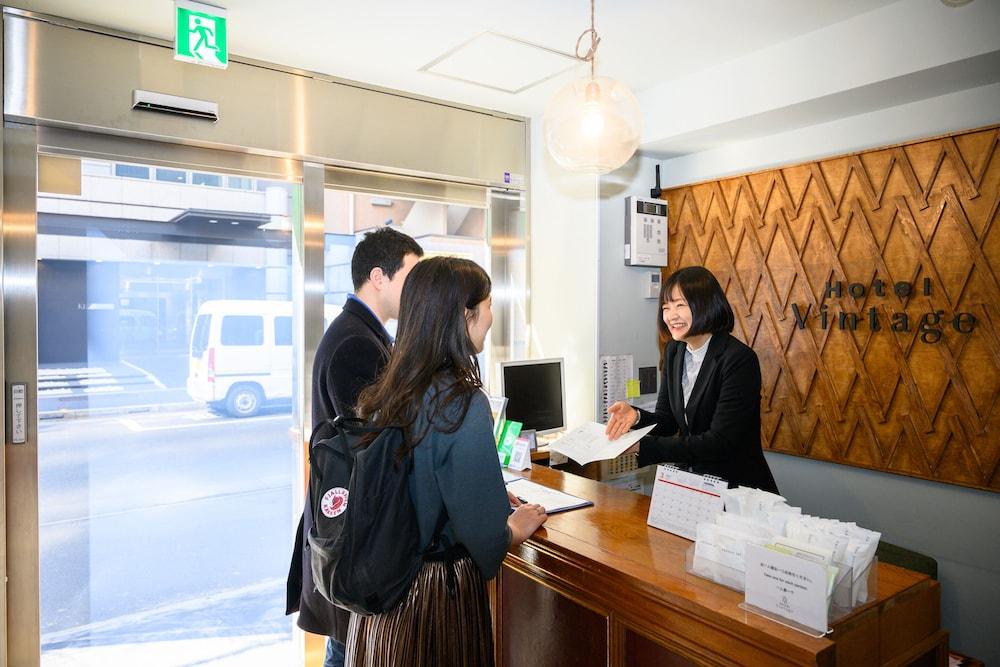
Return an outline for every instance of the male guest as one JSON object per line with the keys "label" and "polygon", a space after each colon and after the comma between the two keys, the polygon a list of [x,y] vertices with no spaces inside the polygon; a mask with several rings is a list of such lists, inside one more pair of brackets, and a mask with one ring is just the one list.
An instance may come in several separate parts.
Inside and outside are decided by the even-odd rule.
{"label": "male guest", "polygon": [[[398,317],[402,287],[407,275],[423,254],[421,247],[409,236],[387,227],[366,234],[354,251],[351,266],[355,293],[349,296],[341,314],[330,324],[317,350],[313,372],[312,419],[314,425],[337,416],[351,416],[360,391],[373,381],[387,362],[392,340],[384,326],[387,321]],[[307,497],[297,533],[288,580],[286,614],[299,611],[298,624],[304,631],[329,636],[324,667],[342,667],[350,613],[329,603],[313,586],[308,543],[303,541],[312,524],[310,501]]]}

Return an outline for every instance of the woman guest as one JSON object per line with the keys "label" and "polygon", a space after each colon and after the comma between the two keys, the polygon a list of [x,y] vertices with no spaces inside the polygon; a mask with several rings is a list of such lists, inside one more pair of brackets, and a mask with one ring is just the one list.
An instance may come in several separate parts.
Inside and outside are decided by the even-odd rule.
{"label": "woman guest", "polygon": [[419,262],[409,274],[402,291],[397,338],[388,365],[376,381],[359,398],[358,413],[377,424],[403,426],[406,449],[414,455],[409,487],[417,515],[425,562],[406,596],[393,610],[371,617],[352,616],[348,639],[347,664],[367,667],[390,666],[492,665],[494,653],[486,581],[497,575],[506,551],[529,537],[547,518],[542,507],[525,503],[511,513],[496,454],[490,406],[482,387],[476,354],[482,351],[492,320],[489,276],[470,260],[436,257]]}
{"label": "woman guest", "polygon": [[662,286],[660,296],[661,313],[657,320],[659,331],[673,339],[665,345],[662,360],[663,376],[654,414],[635,408],[624,402],[617,402],[610,407],[606,434],[612,440],[631,429],[656,424],[652,432],[629,451],[638,453],[638,466],[670,462],[698,473],[722,477],[732,486],[749,486],[776,493],[777,487],[761,450],[760,433],[761,376],[758,359],[754,351],[729,334],[734,326],[733,312],[718,281],[711,272],[702,267],[687,267],[674,272]]}

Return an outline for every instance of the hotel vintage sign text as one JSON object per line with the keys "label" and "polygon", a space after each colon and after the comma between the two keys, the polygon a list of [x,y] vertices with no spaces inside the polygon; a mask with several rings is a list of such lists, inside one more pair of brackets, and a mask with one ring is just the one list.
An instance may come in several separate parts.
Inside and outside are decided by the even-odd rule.
{"label": "hotel vintage sign text", "polygon": [[[951,317],[946,319],[944,310],[935,310],[923,314],[912,323],[920,333],[920,340],[925,343],[936,343],[941,339],[943,330],[949,326],[959,333],[968,334],[972,332],[977,320],[971,312],[957,312]],[[839,329],[854,331],[864,322],[872,332],[883,330],[883,324],[876,307],[869,307],[866,313],[849,313],[841,311],[834,318],[824,303],[815,316],[820,320],[820,329],[827,330],[834,321]],[[889,329],[894,332],[912,332],[910,315],[905,312],[895,312],[888,321]],[[794,302],[791,306],[797,329],[804,329],[811,310],[811,303],[803,309]],[[916,285],[906,282],[898,282],[890,287],[897,297],[905,299],[916,293]],[[842,281],[827,282],[823,297],[843,297],[845,291]],[[856,299],[863,298],[869,291],[863,283],[849,283],[845,293]],[[886,296],[888,285],[880,279],[875,279],[870,287],[875,296]],[[931,294],[931,280],[924,277],[920,292],[927,297]]]}

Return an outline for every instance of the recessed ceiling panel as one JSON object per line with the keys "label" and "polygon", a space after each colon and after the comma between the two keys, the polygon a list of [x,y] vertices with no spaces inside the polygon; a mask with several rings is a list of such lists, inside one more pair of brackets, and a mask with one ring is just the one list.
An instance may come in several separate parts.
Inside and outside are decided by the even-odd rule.
{"label": "recessed ceiling panel", "polygon": [[438,57],[420,69],[430,73],[488,88],[516,94],[570,69],[580,62],[571,55],[487,30]]}

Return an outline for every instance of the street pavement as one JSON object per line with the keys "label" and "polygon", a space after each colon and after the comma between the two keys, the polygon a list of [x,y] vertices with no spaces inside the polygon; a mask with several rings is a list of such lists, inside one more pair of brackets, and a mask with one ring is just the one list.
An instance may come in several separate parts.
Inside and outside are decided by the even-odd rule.
{"label": "street pavement", "polygon": [[[268,637],[267,645],[285,652],[291,644],[291,621],[284,614],[284,583],[299,506],[300,442],[292,432],[290,414],[273,412],[249,419],[229,419],[196,405],[184,410],[61,420],[41,420],[39,438],[39,501],[43,654],[55,657],[99,647],[106,651],[135,645],[138,657],[155,642],[184,641],[186,655],[202,639],[229,639],[203,644],[214,647],[204,656],[170,664],[203,664],[225,645],[244,646],[238,639]],[[273,664],[245,661],[241,664]]]}
{"label": "street pavement", "polygon": [[[160,354],[125,353],[119,361],[95,362],[89,365],[67,365],[51,364],[39,368],[38,387],[39,416],[43,419],[59,418],[68,415],[85,415],[96,412],[131,412],[197,405],[187,393],[188,357],[186,351]],[[292,404],[286,400],[272,402],[271,409],[289,412]]]}
{"label": "street pavement", "polygon": [[43,418],[49,418],[65,412],[143,406],[158,406],[192,401],[186,391],[188,361],[186,352],[160,355],[138,354],[123,356],[121,360],[81,365],[46,365],[39,368],[38,381],[39,414]]}

